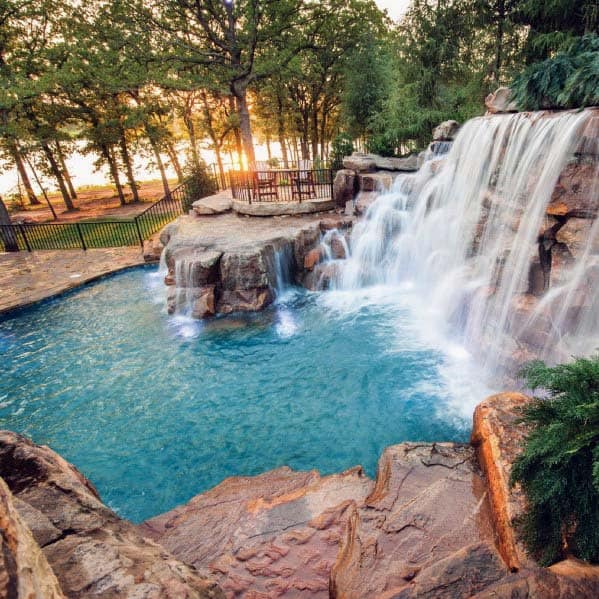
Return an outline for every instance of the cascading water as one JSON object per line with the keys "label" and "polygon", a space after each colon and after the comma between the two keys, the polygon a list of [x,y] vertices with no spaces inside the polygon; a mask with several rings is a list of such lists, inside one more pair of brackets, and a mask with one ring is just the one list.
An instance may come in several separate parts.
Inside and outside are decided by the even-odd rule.
{"label": "cascading water", "polygon": [[277,300],[283,298],[288,290],[294,284],[293,247],[289,244],[285,244],[280,248],[275,250],[274,256],[275,268],[275,292]]}
{"label": "cascading water", "polygon": [[[364,219],[355,226],[351,241],[351,256],[337,277],[336,288],[348,290],[377,285],[394,286],[404,302],[408,297],[419,318],[441,339],[456,341],[472,353],[490,376],[511,372],[521,362],[536,357],[554,361],[594,351],[599,343],[599,297],[596,286],[599,282],[599,219],[588,219],[584,246],[573,256],[554,240],[565,219],[550,219],[546,211],[561,173],[574,159],[585,127],[597,113],[589,110],[576,113],[527,113],[476,118],[465,124],[446,157],[430,156],[417,174],[399,176],[390,191],[381,195],[369,209]],[[595,215],[598,201],[599,161],[594,157],[590,205]],[[559,263],[558,250],[562,252],[561,261],[568,266],[552,273],[549,287],[547,262]],[[545,277],[540,290],[534,284],[535,272]],[[557,248],[552,256],[543,255],[548,245]],[[539,246],[539,234],[549,231],[546,241]]]}

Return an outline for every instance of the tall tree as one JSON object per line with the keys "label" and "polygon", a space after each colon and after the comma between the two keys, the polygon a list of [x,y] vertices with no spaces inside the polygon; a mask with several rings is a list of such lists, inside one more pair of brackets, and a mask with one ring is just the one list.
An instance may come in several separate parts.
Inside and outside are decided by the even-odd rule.
{"label": "tall tree", "polygon": [[191,0],[152,0],[143,13],[146,19],[166,43],[162,51],[167,60],[178,62],[183,70],[189,70],[190,65],[200,72],[204,83],[208,81],[213,89],[226,88],[234,98],[243,149],[247,160],[251,165],[255,160],[248,94],[250,86],[257,81],[271,76],[287,65],[303,49],[311,45],[313,36],[322,25],[321,18],[329,8],[329,2],[315,3],[304,0],[209,0],[202,2]]}

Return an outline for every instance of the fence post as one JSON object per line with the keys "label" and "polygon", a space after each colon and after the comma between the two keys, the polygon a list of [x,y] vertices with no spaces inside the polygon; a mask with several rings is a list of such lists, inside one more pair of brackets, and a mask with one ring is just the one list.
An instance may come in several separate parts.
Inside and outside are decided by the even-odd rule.
{"label": "fence post", "polygon": [[82,245],[82,248],[85,252],[87,249],[82,232],[79,223],[75,223],[78,234]]}
{"label": "fence post", "polygon": [[31,252],[32,250],[30,246],[29,242],[25,233],[25,229],[23,225],[19,223],[19,229],[22,235],[28,252]]}
{"label": "fence post", "polygon": [[138,236],[139,241],[142,249],[143,251],[143,239],[139,225],[137,216],[132,220],[134,220]]}
{"label": "fence post", "polygon": [[330,194],[331,200],[334,199],[334,186],[333,171],[332,169],[328,169],[329,174],[330,188]]}
{"label": "fence post", "polygon": [[248,196],[248,202],[251,206],[252,202],[252,197],[250,179],[250,172],[246,173],[246,177]]}

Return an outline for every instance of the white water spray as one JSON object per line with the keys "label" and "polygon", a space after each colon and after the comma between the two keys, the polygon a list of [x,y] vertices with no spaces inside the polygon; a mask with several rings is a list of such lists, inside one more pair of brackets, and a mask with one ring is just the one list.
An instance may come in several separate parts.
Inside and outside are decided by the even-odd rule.
{"label": "white water spray", "polygon": [[[599,219],[583,221],[588,229],[583,247],[557,275],[555,255],[551,257],[551,283],[540,290],[531,283],[534,273],[543,269],[538,236],[551,225],[546,211],[561,172],[575,157],[584,127],[595,113],[587,111],[554,114],[534,113],[477,118],[465,124],[446,157],[427,160],[417,174],[398,176],[391,191],[380,196],[354,230],[351,242],[352,254],[337,279],[337,289],[349,290],[378,285],[395,287],[402,301],[410,301],[417,318],[447,346],[453,343],[468,350],[490,376],[513,372],[519,363],[537,357],[556,362],[575,354],[587,354],[599,347],[599,293]],[[594,210],[599,202],[597,161],[595,156],[593,196]]]}

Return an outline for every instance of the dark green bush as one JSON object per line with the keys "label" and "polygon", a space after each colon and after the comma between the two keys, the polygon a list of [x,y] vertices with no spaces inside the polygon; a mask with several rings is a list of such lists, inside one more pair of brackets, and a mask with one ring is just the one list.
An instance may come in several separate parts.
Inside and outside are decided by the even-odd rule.
{"label": "dark green bush", "polygon": [[517,520],[516,525],[529,552],[541,565],[548,565],[562,558],[567,551],[583,559],[595,562],[599,561],[599,356],[579,360],[550,368],[540,361],[532,363],[521,372],[531,389],[544,389],[548,396],[543,399],[536,398],[524,411],[523,421],[531,426],[523,451],[515,462],[511,477],[512,484],[520,483],[527,497],[527,511]]}
{"label": "dark green bush", "polygon": [[331,154],[331,168],[336,171],[343,168],[343,162],[342,164],[343,157],[351,155],[354,149],[353,146],[353,141],[351,137],[348,133],[339,133],[334,139],[332,143]]}
{"label": "dark green bush", "polygon": [[186,166],[184,174],[185,174],[183,207],[185,213],[190,210],[194,201],[212,195],[217,192],[218,186],[214,177],[204,162],[200,161],[199,165],[195,166],[191,163]]}
{"label": "dark green bush", "polygon": [[589,34],[573,41],[553,57],[539,63],[535,63],[526,68],[512,83],[512,90],[518,106],[525,110],[536,110],[544,108],[572,108],[599,105],[599,36]]}
{"label": "dark green bush", "polygon": [[368,139],[367,144],[367,148],[370,153],[372,153],[387,157],[392,157],[396,155],[396,143],[388,135],[382,134],[377,134]]}

